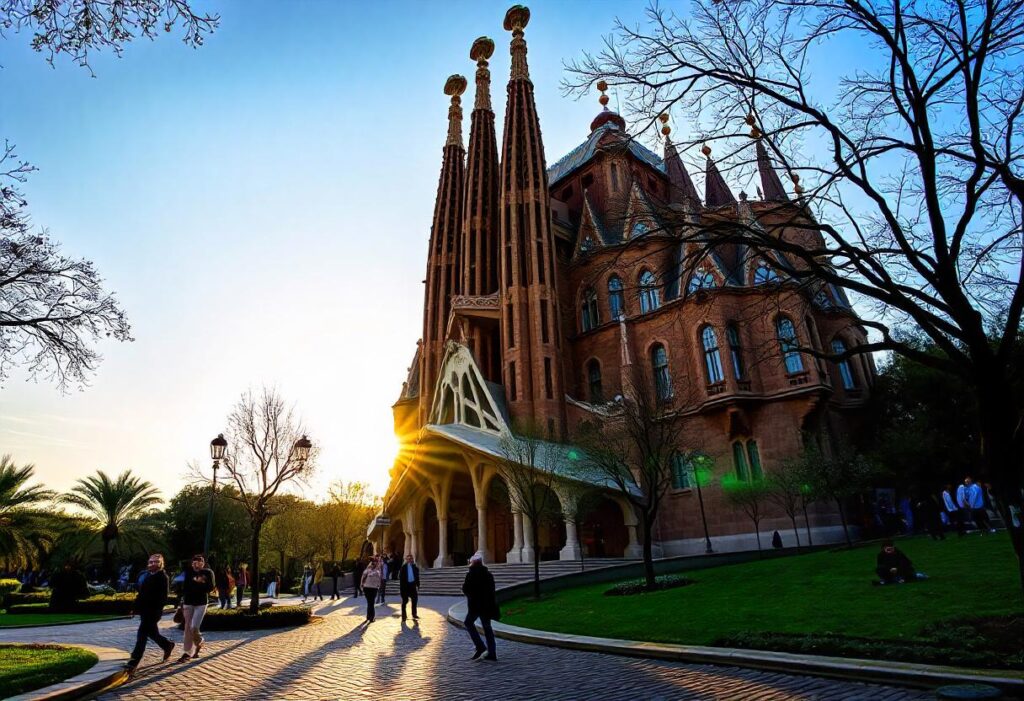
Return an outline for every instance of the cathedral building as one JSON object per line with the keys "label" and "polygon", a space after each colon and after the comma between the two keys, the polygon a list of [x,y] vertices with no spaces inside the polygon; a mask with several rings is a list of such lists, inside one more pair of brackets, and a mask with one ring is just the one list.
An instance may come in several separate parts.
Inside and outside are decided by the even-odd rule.
{"label": "cathedral building", "polygon": [[[527,424],[569,451],[584,422],[613,416],[632,391],[630,376],[643,377],[690,443],[708,458],[712,478],[699,490],[689,461],[679,461],[652,533],[662,556],[705,552],[705,529],[717,551],[755,548],[752,521],[723,497],[722,480],[756,480],[799,453],[809,439],[825,449],[854,426],[875,377],[869,357],[827,363],[806,349],[837,353],[866,342],[866,334],[841,289],[791,276],[799,264],[776,253],[758,252],[735,237],[695,248],[693,232],[722,230],[731,223],[768,227],[810,216],[796,177],[791,196],[754,129],[750,159],[760,181],[757,200],[732,193],[706,146],[703,197],[680,158],[663,117],[663,154],[657,155],[629,135],[624,117],[608,109],[602,83],[601,108],[572,151],[548,165],[527,59],[528,8],[516,5],[506,13],[511,63],[500,151],[492,106],[490,60],[496,45],[485,36],[472,43],[470,58],[476,65],[468,144],[463,140],[465,77],[453,74],[443,86],[450,103],[428,254],[422,338],[393,413],[401,446],[380,518],[371,526],[370,541],[410,555],[427,568],[462,564],[475,552],[492,562],[640,556],[640,522],[623,494],[602,485],[586,517],[533,525],[516,507],[502,472],[502,439]],[[809,519],[815,543],[841,539],[838,517],[828,506],[816,505]],[[791,521],[770,508],[760,531],[779,530],[790,544]],[[575,494],[565,479],[551,486],[561,507]],[[799,242],[809,229],[781,227],[779,236]],[[531,546],[533,528],[541,530],[539,552]]]}

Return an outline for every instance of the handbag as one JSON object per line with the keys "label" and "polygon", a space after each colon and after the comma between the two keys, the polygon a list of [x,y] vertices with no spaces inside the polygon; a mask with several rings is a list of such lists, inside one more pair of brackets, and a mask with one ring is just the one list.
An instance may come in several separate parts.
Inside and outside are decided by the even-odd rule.
{"label": "handbag", "polygon": [[173,617],[172,621],[177,624],[181,624],[184,623],[184,616],[183,607],[179,606],[176,610]]}

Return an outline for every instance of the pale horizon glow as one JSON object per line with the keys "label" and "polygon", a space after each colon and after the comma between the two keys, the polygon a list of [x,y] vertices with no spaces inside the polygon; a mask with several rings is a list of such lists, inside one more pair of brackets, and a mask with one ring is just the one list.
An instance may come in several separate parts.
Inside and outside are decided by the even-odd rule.
{"label": "pale horizon glow", "polygon": [[[421,332],[424,268],[448,108],[441,87],[452,72],[468,76],[463,136],[468,140],[474,66],[467,53],[476,36],[491,35],[497,46],[492,62],[492,94],[500,138],[508,70],[508,35],[500,26],[509,2],[371,5],[236,0],[196,4],[222,14],[222,27],[198,50],[187,49],[173,34],[128,45],[123,60],[104,53],[91,61],[97,77],[62,60],[53,70],[22,35],[7,35],[0,81],[6,107],[0,114],[0,134],[39,169],[24,187],[35,226],[47,229],[68,254],[93,260],[130,315],[135,343],[101,343],[104,360],[87,388],[62,395],[47,381],[29,382],[17,371],[0,390],[0,454],[10,453],[17,464],[35,463],[37,480],[58,491],[100,468],[113,475],[127,469],[157,485],[167,500],[185,483],[189,462],[209,466],[209,441],[225,428],[225,419],[242,392],[271,384],[295,407],[309,435],[321,447],[320,467],[303,494],[319,501],[334,480],[361,480],[382,494],[398,445],[390,416]],[[562,62],[598,47],[617,15],[639,21],[644,7],[605,1],[576,4],[552,0],[530,3],[533,18],[525,34],[549,163],[583,141],[599,108],[595,97],[578,103],[560,95]]]}

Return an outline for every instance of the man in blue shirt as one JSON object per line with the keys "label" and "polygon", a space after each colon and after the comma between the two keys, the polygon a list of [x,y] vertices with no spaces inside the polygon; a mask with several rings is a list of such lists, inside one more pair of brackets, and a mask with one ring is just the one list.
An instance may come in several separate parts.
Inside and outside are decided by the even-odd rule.
{"label": "man in blue shirt", "polygon": [[988,531],[994,533],[995,529],[991,528],[984,502],[984,494],[980,485],[975,483],[969,475],[964,481],[963,485],[959,486],[957,492],[957,500],[961,509],[969,513],[972,521],[981,532]]}
{"label": "man in blue shirt", "polygon": [[402,620],[406,622],[407,618],[406,610],[407,604],[411,599],[412,607],[412,616],[414,620],[418,620],[417,610],[418,588],[420,585],[419,570],[413,560],[412,554],[405,556],[405,563],[400,566],[399,577],[400,594],[402,603]]}

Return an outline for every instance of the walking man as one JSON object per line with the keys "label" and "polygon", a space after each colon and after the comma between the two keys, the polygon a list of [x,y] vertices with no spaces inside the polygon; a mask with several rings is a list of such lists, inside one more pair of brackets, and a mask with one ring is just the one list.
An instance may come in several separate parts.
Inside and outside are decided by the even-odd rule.
{"label": "walking man", "polygon": [[144,654],[147,638],[153,640],[163,651],[163,661],[168,660],[173,652],[174,644],[160,633],[158,627],[169,592],[169,579],[164,569],[164,559],[162,554],[154,553],[149,558],[146,571],[140,580],[137,594],[133,607],[133,615],[138,614],[140,619],[136,643],[129,660],[127,670],[129,676],[134,675]]}
{"label": "walking man", "polygon": [[182,588],[182,604],[184,619],[184,631],[183,640],[184,652],[178,661],[183,662],[198,657],[203,644],[200,628],[207,609],[209,594],[215,586],[215,577],[213,571],[206,567],[204,555],[198,554],[193,557],[190,568],[186,570]]}
{"label": "walking man", "polygon": [[420,584],[419,571],[413,560],[413,556],[410,554],[405,556],[405,563],[398,569],[398,574],[400,593],[402,605],[402,620],[407,621],[407,603],[411,600],[412,610],[412,616],[413,620],[418,620],[417,608],[418,594],[418,588]]}
{"label": "walking man", "polygon": [[236,579],[236,595],[237,599],[236,606],[241,609],[243,597],[245,587],[249,585],[249,574],[246,563],[242,563],[238,567]]}
{"label": "walking man", "polygon": [[[476,650],[471,659],[475,660],[483,656],[484,660],[497,661],[495,639],[490,620],[500,620],[500,614],[495,597],[495,582],[493,576],[483,564],[482,559],[479,555],[474,555],[470,561],[470,565],[463,586],[463,592],[467,598],[468,613],[464,623],[475,646]],[[478,618],[486,636],[486,648],[480,637],[475,625]]]}

